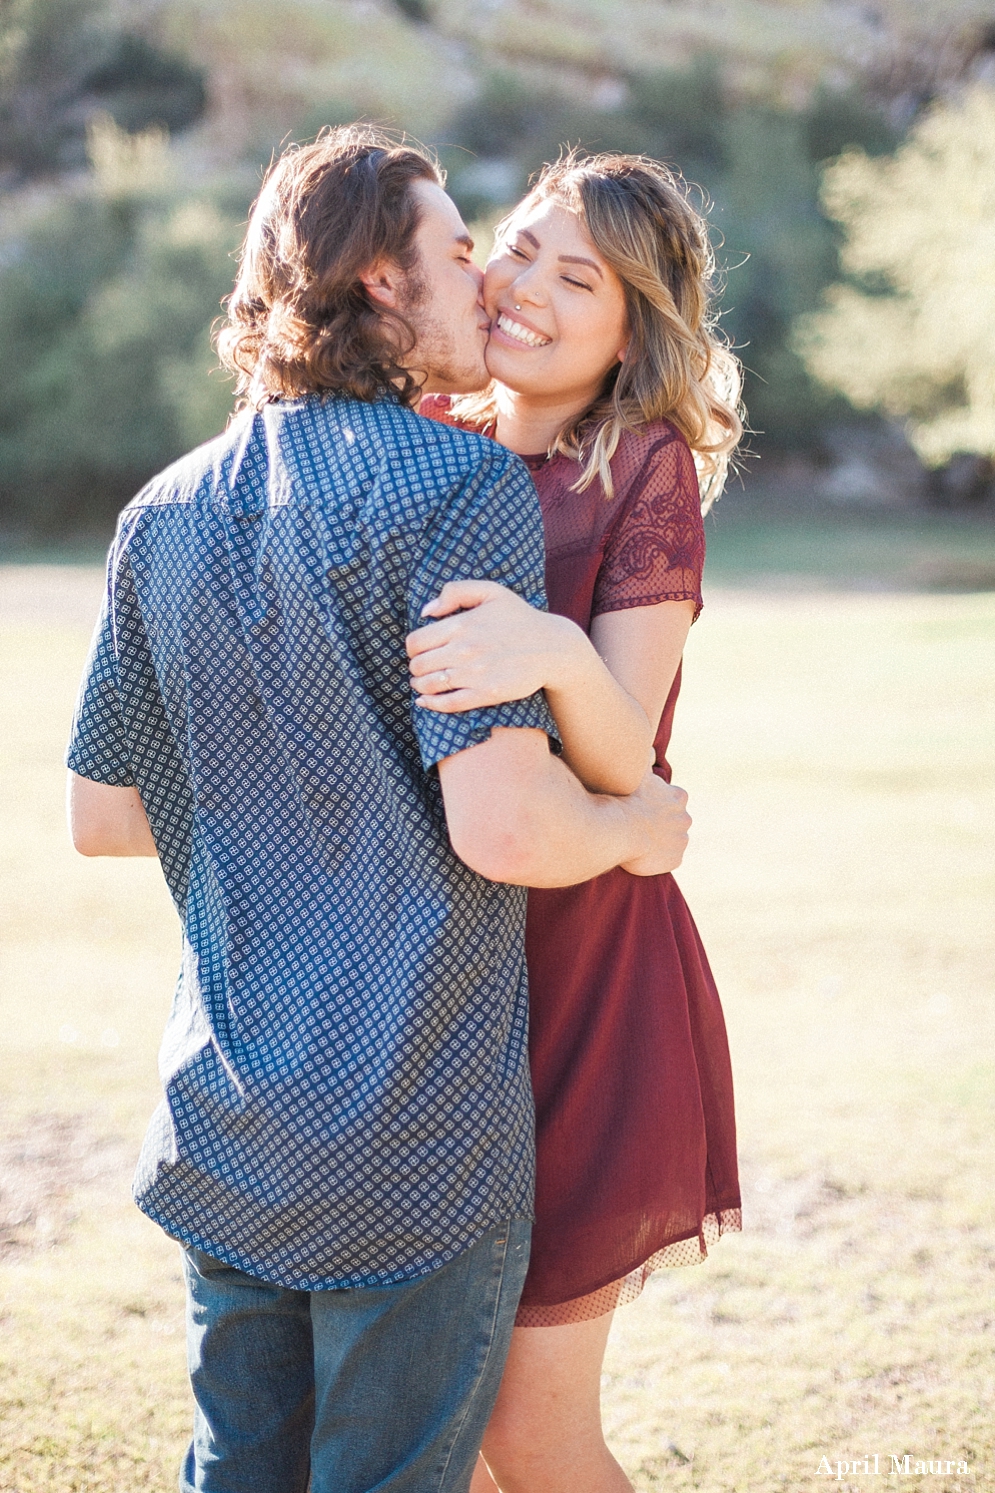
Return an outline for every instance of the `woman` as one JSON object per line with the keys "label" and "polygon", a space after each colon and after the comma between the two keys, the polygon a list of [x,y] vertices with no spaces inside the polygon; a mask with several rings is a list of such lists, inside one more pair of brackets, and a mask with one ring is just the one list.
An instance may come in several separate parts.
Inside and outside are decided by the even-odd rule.
{"label": "woman", "polygon": [[[699,610],[704,541],[695,455],[714,489],[742,429],[735,407],[737,365],[714,333],[708,230],[672,173],[643,157],[571,155],[547,169],[500,230],[483,291],[492,326],[486,362],[495,382],[484,395],[423,400],[423,414],[486,432],[525,458],[539,491],[546,531],[549,616],[489,583],[454,583],[426,610],[435,620],[408,639],[413,682],[422,708],[460,711],[546,689],[570,766],[593,791],[633,792],[651,760],[664,776],[685,637]],[[532,1258],[502,1389],[485,1441],[472,1493],[619,1493],[632,1487],[604,1444],[598,1382],[614,1307],[636,1296],[653,1268],[703,1259],[707,1243],[740,1224],[731,1079],[721,1008],[693,921],[671,876],[639,877],[618,869],[578,887],[530,892],[527,944],[532,1010],[530,1046],[537,1115],[537,1196]]]}

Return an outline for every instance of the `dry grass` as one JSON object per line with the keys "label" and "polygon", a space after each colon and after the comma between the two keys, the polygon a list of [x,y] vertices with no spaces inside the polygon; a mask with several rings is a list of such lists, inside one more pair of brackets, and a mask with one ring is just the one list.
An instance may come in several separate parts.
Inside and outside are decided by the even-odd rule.
{"label": "dry grass", "polygon": [[[722,1241],[704,1268],[656,1278],[642,1304],[619,1314],[608,1367],[609,1420],[620,1452],[644,1489],[770,1490],[819,1486],[818,1463],[891,1454],[968,1459],[971,1477],[927,1476],[928,1488],[990,1487],[994,1241],[991,1227],[993,782],[995,597],[831,596],[725,594],[706,613],[688,649],[688,682],[673,755],[696,816],[694,844],[680,878],[711,953],[728,1014],[736,1069],[745,1178],[745,1234]],[[890,1483],[883,1473],[849,1481],[865,1491]]]}
{"label": "dry grass", "polygon": [[[830,1458],[835,1488],[993,1489],[991,1421],[994,1245],[991,1225],[993,766],[995,751],[995,596],[764,595],[718,592],[689,644],[686,693],[674,753],[679,779],[692,790],[696,837],[681,879],[706,939],[726,1003],[736,1063],[745,1179],[746,1233],[722,1241],[704,1266],[657,1276],[640,1302],[619,1314],[606,1367],[606,1412],[614,1445],[640,1488],[746,1493],[819,1488],[819,1458]],[[173,1247],[129,1204],[127,1176],[156,1093],[154,1053],[173,982],[178,929],[155,865],[81,862],[68,848],[62,826],[60,754],[99,583],[90,570],[3,572],[3,867],[5,919],[0,1207],[0,1277],[4,1283],[0,1489],[98,1493],[171,1488],[187,1424],[179,1270]],[[969,1476],[885,1477],[890,1453],[968,1460]],[[835,1479],[835,1463],[879,1452],[883,1474]]]}

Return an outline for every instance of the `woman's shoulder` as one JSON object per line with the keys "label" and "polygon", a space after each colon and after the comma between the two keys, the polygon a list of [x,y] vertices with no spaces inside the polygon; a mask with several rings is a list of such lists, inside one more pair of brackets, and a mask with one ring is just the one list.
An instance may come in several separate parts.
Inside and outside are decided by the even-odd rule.
{"label": "woman's shoulder", "polygon": [[445,394],[429,394],[422,397],[418,407],[418,412],[427,418],[450,427],[483,437],[485,433],[480,421],[464,418],[455,407],[454,396]]}
{"label": "woman's shoulder", "polygon": [[697,472],[692,451],[684,434],[670,421],[659,418],[638,429],[624,431],[611,461],[612,474],[617,497],[628,507],[642,499],[666,494],[678,502],[683,498],[699,502]]}
{"label": "woman's shoulder", "polygon": [[651,457],[661,450],[671,447],[692,454],[687,439],[677,426],[670,421],[660,418],[638,428],[623,431],[615,454],[631,459]]}

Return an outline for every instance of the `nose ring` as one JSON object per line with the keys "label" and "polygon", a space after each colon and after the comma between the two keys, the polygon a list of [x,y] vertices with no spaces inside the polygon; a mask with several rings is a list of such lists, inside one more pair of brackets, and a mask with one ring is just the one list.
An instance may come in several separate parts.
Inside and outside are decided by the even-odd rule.
{"label": "nose ring", "polygon": [[521,310],[521,305],[516,303],[514,309],[519,310]]}

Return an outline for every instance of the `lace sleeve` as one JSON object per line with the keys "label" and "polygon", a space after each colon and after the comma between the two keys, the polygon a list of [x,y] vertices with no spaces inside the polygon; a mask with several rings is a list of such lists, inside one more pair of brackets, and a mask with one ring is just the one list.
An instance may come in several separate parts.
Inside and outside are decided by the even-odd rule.
{"label": "lace sleeve", "polygon": [[696,619],[702,607],[701,584],[705,547],[698,481],[692,453],[682,437],[668,427],[653,441],[623,441],[612,463],[613,477],[627,495],[609,534],[595,589],[591,616],[665,601],[694,600]]}

